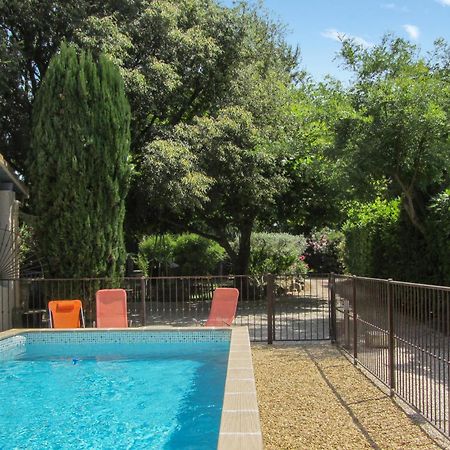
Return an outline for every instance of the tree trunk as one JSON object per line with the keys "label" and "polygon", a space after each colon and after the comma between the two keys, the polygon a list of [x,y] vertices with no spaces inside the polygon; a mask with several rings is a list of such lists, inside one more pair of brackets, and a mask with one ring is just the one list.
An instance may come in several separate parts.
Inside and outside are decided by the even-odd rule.
{"label": "tree trunk", "polygon": [[405,196],[405,200],[403,203],[404,208],[413,226],[424,236],[426,236],[426,229],[424,225],[418,216],[414,202],[414,198],[412,194],[406,191]]}
{"label": "tree trunk", "polygon": [[415,204],[416,199],[414,193],[414,186],[412,183],[407,187],[405,183],[404,184],[398,175],[399,174],[395,174],[395,178],[397,182],[401,188],[403,193],[403,200],[402,204],[412,225],[424,236],[426,236],[426,229],[424,225],[420,219]]}
{"label": "tree trunk", "polygon": [[240,232],[239,249],[234,261],[233,260],[234,270],[235,274],[240,275],[246,275],[248,274],[250,258],[250,240],[252,229],[252,224],[247,224],[241,228]]}

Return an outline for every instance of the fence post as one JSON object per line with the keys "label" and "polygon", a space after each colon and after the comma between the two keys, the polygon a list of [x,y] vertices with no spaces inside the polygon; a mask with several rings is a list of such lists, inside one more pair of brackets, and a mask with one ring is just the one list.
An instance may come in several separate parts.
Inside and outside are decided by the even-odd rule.
{"label": "fence post", "polygon": [[330,296],[330,325],[329,330],[331,343],[336,343],[336,333],[337,335],[336,328],[337,327],[336,320],[336,301],[335,278],[335,274],[332,272],[329,277],[329,283],[328,287]]}
{"label": "fence post", "polygon": [[356,285],[356,281],[357,279],[355,275],[353,275],[352,280],[352,284],[353,292],[352,296],[353,324],[353,362],[355,366],[357,363],[357,359],[358,355],[357,346],[358,337],[357,335],[358,331],[357,322],[357,304]]}
{"label": "fence post", "polygon": [[142,326],[146,326],[146,300],[145,302],[146,294],[146,281],[145,277],[142,277],[140,281],[141,299],[142,320]]}
{"label": "fence post", "polygon": [[273,324],[274,314],[274,275],[269,273],[266,277],[267,283],[267,294],[266,292],[267,300],[267,341],[268,344],[273,344],[274,330]]}
{"label": "fence post", "polygon": [[387,294],[388,306],[388,360],[389,382],[390,396],[393,397],[394,395],[396,381],[395,378],[395,351],[394,344],[395,346],[394,335],[394,305],[392,289],[392,279],[387,279],[388,290]]}

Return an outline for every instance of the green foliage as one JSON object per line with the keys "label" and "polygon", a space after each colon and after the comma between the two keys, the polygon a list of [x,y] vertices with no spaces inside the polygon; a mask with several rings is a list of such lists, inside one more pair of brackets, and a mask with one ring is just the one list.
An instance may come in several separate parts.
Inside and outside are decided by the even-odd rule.
{"label": "green foliage", "polygon": [[436,265],[440,275],[437,281],[442,284],[450,285],[450,189],[447,190],[436,196],[433,200],[430,205],[429,230],[430,234],[431,244],[434,251],[433,253],[437,261]]}
{"label": "green foliage", "polygon": [[[287,184],[277,156],[264,145],[263,131],[258,126],[253,115],[241,107],[230,107],[219,110],[218,115],[198,118],[191,124],[181,124],[175,127],[171,140],[155,141],[148,146],[143,174],[147,181],[145,196],[149,202],[149,206],[157,217],[171,218],[182,227],[186,227],[213,239],[225,248],[233,263],[234,271],[241,273],[247,273],[250,244],[249,238],[257,218],[262,216],[273,207],[276,198],[281,195]],[[158,175],[162,164],[167,175],[160,190],[154,190],[157,186]],[[236,249],[230,246],[236,234],[240,237],[241,244]],[[170,159],[162,155],[161,149],[165,149],[167,154],[176,154],[180,156]]]}
{"label": "green foliage", "polygon": [[349,216],[343,227],[345,238],[344,261],[347,271],[356,275],[374,277],[393,277],[391,270],[393,257],[398,251],[398,239],[400,208],[399,200],[388,201],[377,198],[372,204],[363,204],[355,203],[349,211]]}
{"label": "green foliage", "polygon": [[285,100],[281,122],[283,131],[276,141],[272,142],[271,146],[279,158],[279,162],[287,187],[276,200],[276,207],[261,219],[265,228],[271,230],[281,230],[293,233],[308,233],[314,228],[332,224],[339,225],[342,218],[342,204],[346,193],[345,186],[345,173],[341,161],[330,151],[334,148],[336,123],[344,117],[351,115],[353,111],[340,84],[331,83],[316,86],[311,83],[304,83],[301,87],[291,90]]}
{"label": "green foliage", "polygon": [[303,261],[302,256],[306,248],[306,239],[302,236],[297,236],[284,233],[253,233],[251,239],[251,247],[249,273],[259,275],[268,273],[277,274],[281,274],[292,273],[303,274],[307,272],[308,268]]}
{"label": "green foliage", "polygon": [[[29,153],[31,112],[45,102],[34,96],[39,92],[50,61],[65,40],[95,55],[106,54],[119,68],[131,106],[132,149],[136,171],[127,200],[128,241],[141,234],[194,232],[218,243],[225,249],[236,273],[246,273],[249,269],[251,236],[254,229],[301,234],[327,226],[338,228],[345,219],[346,205],[356,200],[361,205],[373,202],[375,198],[400,199],[398,217],[388,214],[381,205],[351,207],[347,224],[355,267],[361,273],[384,274],[401,278],[432,279],[431,271],[447,281],[445,201],[440,197],[449,186],[450,145],[449,136],[450,93],[449,46],[441,39],[429,59],[421,57],[417,46],[388,35],[379,44],[367,49],[350,40],[344,41],[341,53],[344,63],[355,75],[348,89],[329,79],[316,85],[297,72],[297,53],[284,42],[282,28],[255,7],[243,2],[232,8],[224,8],[217,0],[160,0],[129,2],[57,1],[26,0],[0,3],[0,145],[3,154],[24,171],[25,180],[35,185],[39,178],[23,164],[26,156],[31,162],[36,156]],[[78,235],[62,238],[59,247],[83,241],[98,221],[99,211],[91,198],[81,198],[78,183],[102,165],[83,165],[77,156],[70,166],[54,166],[65,139],[75,149],[96,146],[96,136],[75,141],[75,127],[82,129],[89,125],[78,120],[89,105],[75,107],[49,110],[49,118],[66,112],[75,126],[64,128],[55,120],[55,133],[46,162],[72,190],[66,197],[66,202],[91,213],[88,220],[81,213]],[[65,213],[55,222],[73,228],[79,222]],[[371,237],[380,235],[381,242],[394,243],[394,256],[387,254],[387,243],[379,247]],[[91,257],[83,245],[79,254],[80,266]],[[102,136],[111,120],[95,124]],[[358,213],[372,217],[359,224]],[[326,267],[328,263],[311,261],[313,267]],[[84,183],[91,190],[97,189],[95,181]],[[47,143],[43,133],[32,138]],[[67,72],[67,84],[73,83],[74,76]],[[43,178],[43,184],[50,186],[53,180]],[[328,259],[327,246],[320,258]],[[57,200],[54,208],[65,211]],[[383,232],[383,216],[389,217]],[[102,248],[104,239],[94,238]],[[316,243],[323,237],[313,236]],[[355,251],[360,240],[362,249]],[[238,245],[232,245],[237,235]]]}
{"label": "green foliage", "polygon": [[[389,201],[377,199],[371,204],[354,204],[350,211],[349,219],[344,225],[345,244],[343,248],[343,254],[346,270],[351,273],[358,275],[383,278],[391,278],[399,280],[442,284],[444,280],[440,256],[445,257],[445,248],[441,254],[436,246],[430,246],[429,240],[412,225],[406,214],[400,207],[399,199]],[[436,245],[443,236],[436,232],[437,239],[432,235]]]}
{"label": "green foliage", "polygon": [[306,260],[311,270],[320,273],[328,273],[332,272],[339,273],[343,271],[342,251],[344,244],[344,236],[342,232],[330,229],[331,228],[325,228],[313,231],[307,240],[307,247],[305,251]]}
{"label": "green foliage", "polygon": [[174,258],[173,253],[176,241],[176,236],[169,234],[157,235],[144,236],[139,243],[139,251],[136,262],[140,270],[147,276],[154,276],[167,275],[169,274],[174,262]]}
{"label": "green foliage", "polygon": [[213,274],[216,270],[219,263],[224,260],[225,254],[224,249],[214,242],[192,233],[188,233],[180,235],[173,235],[169,234],[161,235],[153,235],[144,237],[139,244],[138,265],[141,270],[147,275],[157,276],[158,275],[167,275],[176,273],[180,275],[202,275]]}
{"label": "green foliage", "polygon": [[0,5],[0,127],[0,146],[4,155],[19,168],[22,173],[29,175],[25,162],[29,156],[31,137],[31,117],[35,96],[44,77],[51,59],[58,51],[63,40],[71,40],[75,29],[83,28],[83,21],[92,14],[104,14],[105,2],[88,0],[55,0],[49,1],[35,0],[9,1],[1,0]]}
{"label": "green foliage", "polygon": [[106,57],[100,56],[96,63],[89,53],[82,52],[78,54],[73,47],[63,45],[59,54],[53,58],[35,101],[33,116],[33,150],[29,160],[32,206],[37,217],[35,229],[41,253],[47,259],[51,275],[58,277],[77,277],[116,276],[122,272],[125,255],[123,233],[125,209],[124,201],[126,197],[130,172],[129,156],[130,134],[130,110],[124,91],[123,81],[117,69]]}
{"label": "green foliage", "polygon": [[225,251],[220,245],[213,241],[204,238],[195,234],[193,233],[180,235],[177,240],[173,252],[175,262],[181,267],[179,271],[181,275],[207,275],[217,272],[217,267],[220,262],[224,260],[225,256]]}
{"label": "green foliage", "polygon": [[450,147],[448,139],[450,86],[439,71],[433,70],[424,59],[418,56],[418,49],[405,41],[386,36],[379,45],[369,49],[365,49],[350,41],[344,43],[342,53],[346,65],[355,71],[356,81],[351,91],[354,107],[359,117],[346,121],[341,128],[341,141],[346,149],[346,155],[349,159],[348,169],[355,181],[361,186],[376,180],[386,180],[391,191],[402,197],[402,207],[411,223],[419,232],[425,235],[425,212],[430,193],[436,186],[446,182],[446,169],[450,164]]}

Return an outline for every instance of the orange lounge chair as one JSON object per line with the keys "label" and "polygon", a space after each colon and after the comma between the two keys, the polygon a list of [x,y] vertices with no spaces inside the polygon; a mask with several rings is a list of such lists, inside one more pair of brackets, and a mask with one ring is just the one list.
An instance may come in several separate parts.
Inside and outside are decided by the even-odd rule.
{"label": "orange lounge chair", "polygon": [[83,315],[82,302],[79,300],[53,300],[48,303],[50,323],[50,328],[76,328],[85,327],[84,314]]}
{"label": "orange lounge chair", "polygon": [[235,317],[239,294],[238,288],[217,288],[214,292],[209,316],[205,326],[210,327],[216,327],[231,326],[232,323]]}
{"label": "orange lounge chair", "polygon": [[122,289],[105,289],[97,291],[96,297],[96,306],[97,328],[123,328],[128,327],[127,310],[127,298],[126,291]]}

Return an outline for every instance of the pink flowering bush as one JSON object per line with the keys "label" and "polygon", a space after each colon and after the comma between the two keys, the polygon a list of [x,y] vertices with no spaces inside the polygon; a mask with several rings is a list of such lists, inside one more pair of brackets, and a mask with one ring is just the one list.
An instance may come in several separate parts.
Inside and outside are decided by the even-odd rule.
{"label": "pink flowering bush", "polygon": [[334,272],[339,273],[343,271],[343,266],[341,256],[341,251],[344,239],[343,233],[327,228],[313,231],[307,240],[307,247],[304,253],[304,262],[309,265],[310,270],[320,273],[325,273]]}

